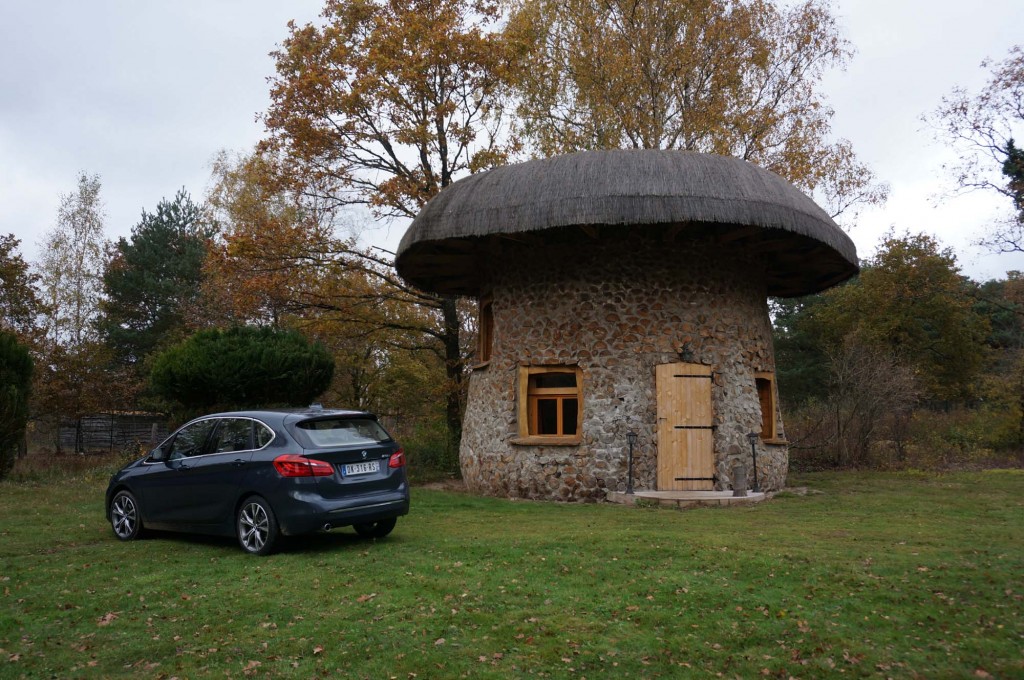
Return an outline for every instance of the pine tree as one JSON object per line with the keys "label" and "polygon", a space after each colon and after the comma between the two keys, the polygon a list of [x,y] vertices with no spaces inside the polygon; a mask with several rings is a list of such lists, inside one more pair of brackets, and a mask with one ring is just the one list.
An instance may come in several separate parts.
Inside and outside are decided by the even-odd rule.
{"label": "pine tree", "polygon": [[103,276],[104,299],[99,327],[104,340],[114,353],[117,360],[127,366],[134,366],[159,347],[174,342],[184,336],[183,317],[185,310],[197,300],[202,279],[202,267],[213,230],[201,209],[182,188],[171,201],[161,199],[154,214],[143,211],[140,222],[132,229],[131,239],[119,238]]}
{"label": "pine tree", "polygon": [[1002,167],[1002,173],[1008,180],[1007,187],[1018,213],[1017,218],[1018,222],[1024,224],[1024,150],[1016,147],[1012,137],[1008,142],[1004,161]]}

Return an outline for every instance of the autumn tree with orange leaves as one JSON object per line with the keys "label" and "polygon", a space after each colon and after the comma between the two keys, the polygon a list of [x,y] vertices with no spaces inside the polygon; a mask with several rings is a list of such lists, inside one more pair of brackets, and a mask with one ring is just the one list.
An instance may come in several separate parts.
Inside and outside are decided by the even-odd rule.
{"label": "autumn tree with orange leaves", "polygon": [[507,35],[526,55],[517,71],[519,129],[543,156],[589,149],[618,148],[675,149],[735,156],[773,171],[818,197],[834,215],[849,218],[858,206],[883,201],[888,189],[876,183],[869,169],[858,161],[849,141],[830,139],[831,112],[820,92],[821,77],[830,69],[843,66],[851,54],[851,46],[842,38],[827,0],[806,0],[793,5],[764,0],[513,0]]}
{"label": "autumn tree with orange leaves", "polygon": [[[271,81],[271,105],[264,118],[270,136],[261,146],[260,153],[273,155],[290,192],[328,210],[348,206],[366,206],[376,218],[413,217],[426,202],[462,174],[503,164],[515,147],[503,135],[500,103],[507,60],[502,35],[495,30],[501,17],[497,3],[489,0],[329,0],[324,7],[322,26],[290,24],[290,34],[275,55],[277,75]],[[428,295],[407,286],[394,274],[388,254],[346,246],[331,252],[331,273],[342,267],[383,287],[383,300],[409,302],[417,309],[385,324],[387,328],[417,334],[443,355],[447,382],[446,419],[452,445],[460,439],[465,355],[460,308],[455,297]],[[347,288],[317,302],[314,307],[344,314],[358,304],[370,304],[359,290]]]}
{"label": "autumn tree with orange leaves", "polygon": [[[444,381],[445,353],[432,312],[432,298],[408,287],[395,277],[385,256],[357,246],[354,237],[339,235],[330,223],[332,211],[319,209],[316,203],[292,193],[275,160],[268,152],[245,156],[222,155],[214,162],[213,187],[207,199],[221,230],[205,265],[205,291],[196,324],[213,326],[256,325],[296,329],[327,347],[335,359],[334,380],[324,398],[355,408],[373,410],[393,418],[402,428],[436,416],[449,391]],[[464,304],[459,310],[465,320]]]}
{"label": "autumn tree with orange leaves", "polygon": [[506,163],[511,147],[501,143],[499,101],[506,61],[502,37],[493,31],[500,17],[496,2],[479,0],[328,0],[323,15],[325,26],[289,24],[290,36],[275,54],[277,75],[271,82],[272,104],[264,119],[272,136],[263,146],[282,151],[283,170],[303,192],[339,205],[368,205],[377,217],[414,217],[429,199],[463,173]]}
{"label": "autumn tree with orange leaves", "polygon": [[242,323],[258,325],[281,326],[284,318],[301,310],[303,292],[315,289],[323,277],[323,262],[333,247],[331,230],[316,208],[282,187],[273,157],[269,154],[234,155],[223,152],[213,161],[211,188],[207,196],[207,203],[220,229],[206,260],[203,299],[195,325],[223,326]]}
{"label": "autumn tree with orange leaves", "polygon": [[12,234],[4,235],[0,234],[0,329],[14,332],[22,342],[34,341],[39,332],[36,323],[42,308],[37,289],[39,275],[33,272],[19,251],[20,240]]}

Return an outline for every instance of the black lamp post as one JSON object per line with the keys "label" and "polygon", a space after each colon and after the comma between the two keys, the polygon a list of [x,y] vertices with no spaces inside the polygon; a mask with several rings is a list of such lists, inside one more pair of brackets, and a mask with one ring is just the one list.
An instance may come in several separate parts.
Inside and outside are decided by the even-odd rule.
{"label": "black lamp post", "polygon": [[638,438],[638,434],[630,429],[626,435],[629,447],[628,456],[628,467],[627,486],[626,493],[630,495],[634,493],[632,484],[633,466],[633,450]]}
{"label": "black lamp post", "polygon": [[751,490],[755,492],[760,492],[758,479],[756,446],[761,434],[754,432],[749,432],[747,437],[751,445],[753,464],[753,473],[754,483]]}

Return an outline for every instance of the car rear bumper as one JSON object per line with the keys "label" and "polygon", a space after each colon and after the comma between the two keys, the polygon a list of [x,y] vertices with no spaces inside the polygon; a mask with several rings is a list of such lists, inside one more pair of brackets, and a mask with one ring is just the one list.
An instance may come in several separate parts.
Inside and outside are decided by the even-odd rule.
{"label": "car rear bumper", "polygon": [[281,531],[286,535],[296,535],[309,533],[326,528],[334,528],[398,517],[409,513],[410,499],[407,486],[403,484],[400,490],[380,492],[336,500],[325,499],[317,495],[299,491],[289,493],[283,503],[274,508]]}

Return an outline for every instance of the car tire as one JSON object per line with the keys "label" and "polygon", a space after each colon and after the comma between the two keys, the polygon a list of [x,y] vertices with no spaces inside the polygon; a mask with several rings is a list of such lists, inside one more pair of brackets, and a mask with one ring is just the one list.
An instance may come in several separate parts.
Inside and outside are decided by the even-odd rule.
{"label": "car tire", "polygon": [[272,553],[276,546],[279,536],[279,528],[273,512],[267,501],[258,496],[251,496],[242,503],[238,510],[236,518],[236,534],[240,545],[243,550],[250,554],[262,556]]}
{"label": "car tire", "polygon": [[354,529],[361,537],[368,538],[382,538],[391,533],[397,522],[397,518],[389,518],[374,522],[355,524]]}
{"label": "car tire", "polygon": [[121,490],[116,493],[111,501],[109,514],[112,528],[117,538],[123,541],[137,540],[142,534],[141,514],[137,500],[131,492],[126,490]]}

